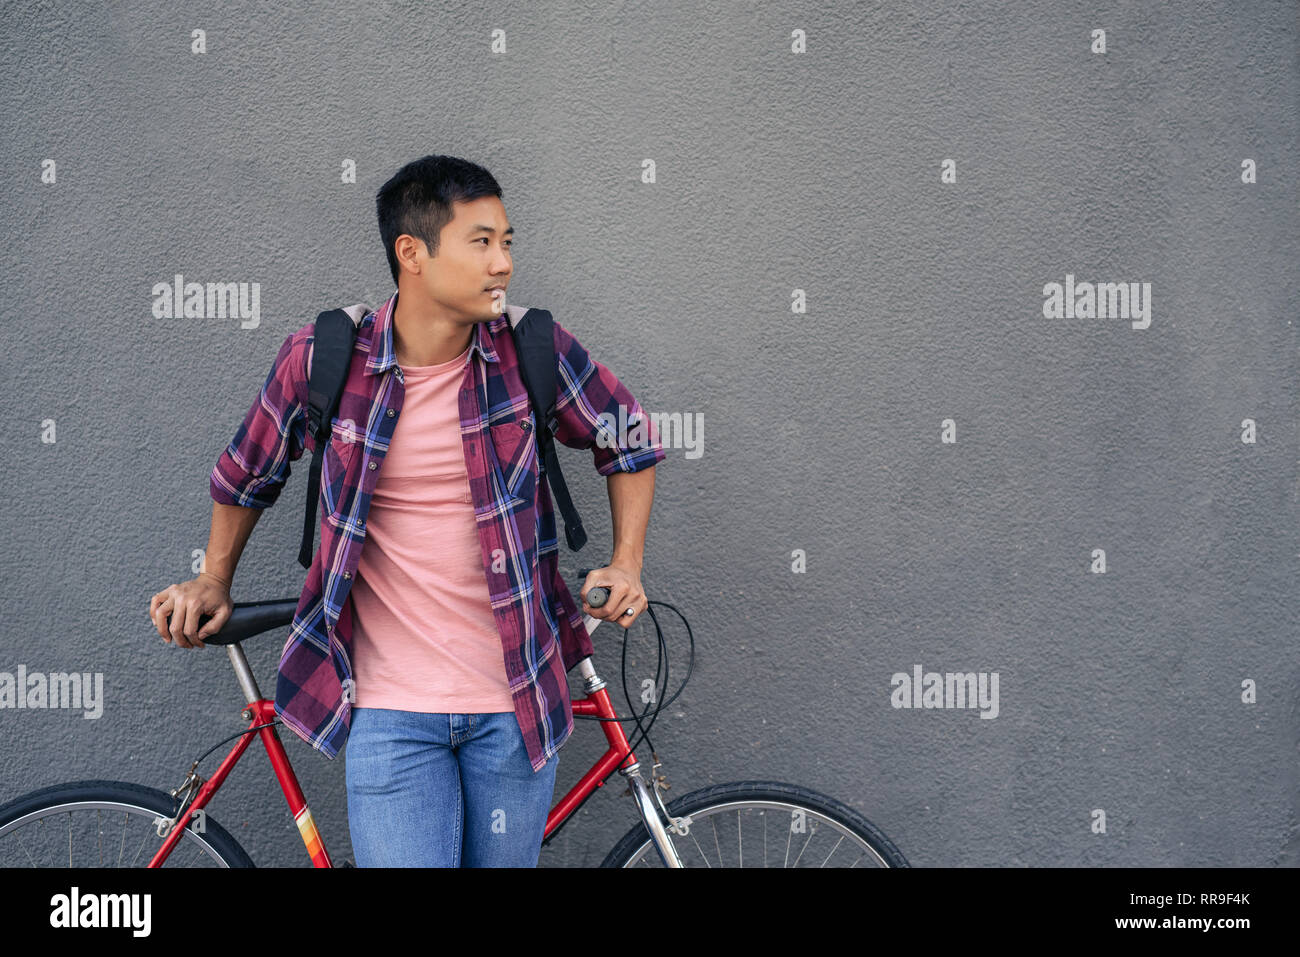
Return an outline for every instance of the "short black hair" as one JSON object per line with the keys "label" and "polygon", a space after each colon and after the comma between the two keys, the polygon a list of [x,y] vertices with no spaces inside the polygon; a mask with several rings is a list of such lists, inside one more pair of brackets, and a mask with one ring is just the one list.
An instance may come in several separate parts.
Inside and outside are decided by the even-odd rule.
{"label": "short black hair", "polygon": [[423,240],[432,257],[437,254],[441,229],[454,217],[453,202],[468,201],[491,195],[502,197],[502,190],[490,172],[478,164],[452,156],[432,154],[408,163],[389,179],[377,192],[376,205],[379,228],[395,286],[398,281],[400,270],[395,251],[395,241],[401,235],[408,234]]}

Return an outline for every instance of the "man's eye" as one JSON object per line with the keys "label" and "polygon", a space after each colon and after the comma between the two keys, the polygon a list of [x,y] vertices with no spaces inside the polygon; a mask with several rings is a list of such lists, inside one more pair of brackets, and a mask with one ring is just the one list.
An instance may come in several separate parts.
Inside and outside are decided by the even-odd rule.
{"label": "man's eye", "polygon": [[[513,240],[506,240],[505,243],[508,247],[513,245]],[[488,237],[480,237],[481,241],[489,242]]]}

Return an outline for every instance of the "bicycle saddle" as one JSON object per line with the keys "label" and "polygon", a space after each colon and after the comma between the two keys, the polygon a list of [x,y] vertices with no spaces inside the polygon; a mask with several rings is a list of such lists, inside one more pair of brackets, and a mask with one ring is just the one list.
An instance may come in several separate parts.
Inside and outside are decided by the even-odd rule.
{"label": "bicycle saddle", "polygon": [[[230,617],[220,631],[203,640],[205,644],[220,645],[229,645],[268,631],[291,624],[298,604],[298,598],[255,602],[235,603]],[[200,616],[199,629],[211,620],[211,616]]]}

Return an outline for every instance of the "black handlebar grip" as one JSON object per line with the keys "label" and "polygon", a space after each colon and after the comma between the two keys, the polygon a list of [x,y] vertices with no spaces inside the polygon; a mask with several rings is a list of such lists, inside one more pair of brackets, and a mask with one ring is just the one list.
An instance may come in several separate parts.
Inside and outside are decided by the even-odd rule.
{"label": "black handlebar grip", "polygon": [[[602,586],[594,586],[588,590],[586,600],[587,604],[594,608],[603,606],[609,600],[609,590]],[[584,580],[590,573],[593,569],[579,568],[578,573]]]}

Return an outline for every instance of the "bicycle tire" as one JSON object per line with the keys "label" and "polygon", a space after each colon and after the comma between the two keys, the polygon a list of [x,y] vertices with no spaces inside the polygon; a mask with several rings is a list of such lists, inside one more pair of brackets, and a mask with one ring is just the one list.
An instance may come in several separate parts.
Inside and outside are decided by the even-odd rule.
{"label": "bicycle tire", "polygon": [[[127,782],[104,780],[85,780],[53,785],[19,796],[0,807],[0,867],[43,866],[32,861],[29,848],[19,847],[29,855],[25,864],[14,849],[6,846],[6,837],[12,841],[21,831],[19,825],[40,821],[55,811],[100,810],[119,811],[142,818],[135,824],[150,828],[141,838],[141,845],[152,835],[153,843],[143,862],[133,866],[146,866],[162,841],[153,829],[152,820],[158,816],[173,818],[177,809],[177,801],[163,791]],[[253,861],[235,839],[205,812],[203,832],[188,828],[163,865],[167,866],[194,849],[207,853],[217,866],[248,868],[255,867]],[[50,863],[50,867],[68,867],[67,863]],[[70,866],[106,866],[101,862],[94,865],[75,864]]]}
{"label": "bicycle tire", "polygon": [[[687,794],[669,803],[665,808],[672,817],[709,817],[703,812],[728,810],[769,803],[783,811],[789,808],[810,811],[833,822],[853,834],[881,860],[874,866],[910,868],[906,858],[879,828],[858,812],[831,797],[798,785],[767,781],[745,781],[713,785]],[[632,867],[639,857],[653,866],[662,866],[644,822],[639,822],[624,835],[602,862],[602,867]],[[675,846],[681,850],[688,839],[669,832]]]}

